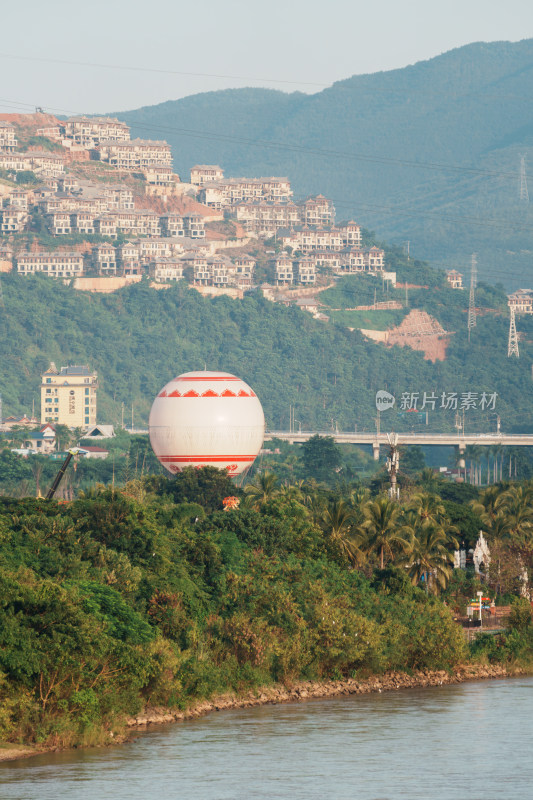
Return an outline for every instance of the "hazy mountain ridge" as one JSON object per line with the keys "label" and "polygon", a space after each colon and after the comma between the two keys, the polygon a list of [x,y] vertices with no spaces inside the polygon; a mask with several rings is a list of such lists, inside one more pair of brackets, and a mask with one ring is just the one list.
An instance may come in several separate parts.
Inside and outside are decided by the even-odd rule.
{"label": "hazy mountain ridge", "polygon": [[[133,135],[167,139],[172,145],[176,169],[187,179],[190,167],[196,163],[220,163],[228,175],[288,174],[296,195],[321,192],[334,198],[340,218],[354,216],[365,226],[376,229],[382,237],[398,241],[410,239],[413,252],[422,257],[432,257],[459,268],[467,266],[472,250],[478,251],[480,272],[492,281],[501,276],[511,287],[533,278],[530,251],[532,247],[530,233],[533,214],[518,201],[519,156],[533,146],[533,106],[527,100],[533,96],[533,39],[516,43],[500,42],[471,44],[402,69],[347,78],[313,95],[262,89],[235,89],[201,94],[118,115],[132,126]],[[460,168],[448,169],[432,168],[429,164]],[[501,230],[494,227],[494,218],[503,225]],[[422,165],[395,163],[394,159]],[[335,151],[336,155],[311,151]]]}

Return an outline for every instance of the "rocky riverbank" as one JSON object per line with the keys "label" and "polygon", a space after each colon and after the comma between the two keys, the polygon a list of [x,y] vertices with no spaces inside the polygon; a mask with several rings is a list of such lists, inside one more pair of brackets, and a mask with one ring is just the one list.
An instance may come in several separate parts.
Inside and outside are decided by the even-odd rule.
{"label": "rocky riverbank", "polygon": [[[311,699],[424,687],[433,687],[470,681],[504,678],[527,674],[523,668],[492,665],[462,664],[450,671],[421,671],[410,673],[392,672],[363,679],[351,679],[328,682],[301,682],[292,686],[272,686],[248,692],[243,695],[226,694],[207,701],[200,701],[184,711],[160,707],[148,707],[140,714],[127,720],[126,726],[130,731],[146,729],[150,725],[176,722],[196,718],[215,711],[251,707],[261,705],[301,701]],[[30,757],[59,749],[54,747],[14,745],[7,744],[0,747],[0,762]],[[111,734],[109,744],[121,743],[127,740],[127,736]]]}
{"label": "rocky riverbank", "polygon": [[184,711],[158,707],[148,707],[139,715],[128,720],[127,727],[141,729],[150,725],[182,721],[202,716],[210,712],[236,708],[245,708],[261,705],[299,701],[311,699],[424,687],[431,687],[479,680],[503,678],[525,674],[525,670],[497,665],[463,664],[454,668],[452,672],[442,671],[421,671],[410,674],[394,672],[362,679],[351,679],[328,682],[302,682],[290,687],[284,686],[267,687],[241,695],[226,694],[207,701],[201,701]]}

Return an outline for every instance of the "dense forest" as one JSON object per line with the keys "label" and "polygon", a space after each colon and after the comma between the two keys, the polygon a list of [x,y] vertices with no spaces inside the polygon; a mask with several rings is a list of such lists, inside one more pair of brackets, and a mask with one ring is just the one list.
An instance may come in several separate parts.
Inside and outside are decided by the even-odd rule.
{"label": "dense forest", "polygon": [[[41,275],[26,278],[11,274],[2,277],[3,303],[0,333],[0,380],[4,416],[31,410],[33,401],[38,412],[40,376],[52,360],[59,366],[81,362],[97,370],[100,379],[98,421],[119,424],[123,405],[125,422],[130,422],[133,405],[134,425],[146,425],[153,397],[168,380],[181,372],[206,368],[234,372],[249,383],[262,401],[269,429],[288,429],[291,404],[304,430],[374,429],[376,390],[389,389],[399,398],[402,392],[498,392],[496,411],[469,410],[465,417],[466,430],[495,430],[495,413],[501,417],[503,431],[533,431],[531,364],[533,331],[532,319],[521,318],[518,326],[522,336],[520,359],[507,358],[508,319],[502,290],[480,287],[476,302],[493,310],[480,314],[469,344],[466,330],[467,292],[454,291],[436,283],[428,290],[410,290],[409,305],[427,308],[451,334],[447,361],[432,364],[408,347],[388,349],[339,324],[316,321],[308,313],[265,300],[259,292],[240,301],[224,297],[208,299],[182,284],[156,292],[145,282],[109,295],[86,294]],[[341,280],[332,298],[324,300],[338,309],[366,302],[369,289],[364,280]],[[453,410],[430,414],[431,430],[453,429],[455,418]],[[389,413],[387,425],[397,430],[408,430],[411,421],[402,417],[397,407]],[[381,300],[382,282],[374,281]]]}
{"label": "dense forest", "polygon": [[352,217],[391,241],[411,241],[412,252],[421,257],[429,257],[461,271],[468,265],[472,251],[479,254],[479,273],[489,280],[501,279],[508,288],[531,284],[531,206],[518,200],[520,155],[531,156],[533,111],[524,98],[531,96],[533,39],[516,42],[474,43],[399,70],[349,77],[314,95],[248,88],[204,93],[117,115],[132,127],[132,135],[148,138],[164,138],[171,143],[176,170],[187,180],[190,167],[197,163],[220,164],[229,176],[288,175],[298,196],[321,193],[333,198],[339,219]]}
{"label": "dense forest", "polygon": [[[182,709],[200,699],[230,691],[238,693],[277,682],[289,684],[301,679],[326,680],[379,674],[387,670],[448,669],[468,658],[527,664],[533,650],[530,603],[519,599],[523,568],[531,569],[531,485],[500,485],[481,493],[472,487],[455,487],[438,480],[431,471],[421,472],[400,505],[379,492],[356,483],[333,487],[315,480],[281,485],[273,473],[263,472],[243,490],[236,489],[226,474],[212,468],[189,469],[172,479],[155,476],[129,482],[122,490],[97,486],[71,503],[28,499],[0,498],[0,739],[60,746],[109,742],[146,703]],[[497,637],[479,636],[469,650],[456,620],[479,588],[499,603],[512,604],[506,631]],[[472,571],[451,569],[453,548],[471,546],[482,523],[495,556],[482,584]],[[317,445],[310,444],[305,456],[312,465]],[[471,497],[471,506],[455,502]],[[331,457],[335,446],[325,443]]]}

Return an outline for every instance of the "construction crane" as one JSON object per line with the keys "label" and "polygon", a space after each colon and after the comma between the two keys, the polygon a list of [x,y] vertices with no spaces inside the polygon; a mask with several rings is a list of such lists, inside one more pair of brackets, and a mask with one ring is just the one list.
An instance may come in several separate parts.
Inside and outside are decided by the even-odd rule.
{"label": "construction crane", "polygon": [[81,454],[86,454],[88,451],[78,447],[74,447],[67,451],[67,455],[52,484],[46,496],[46,500],[52,500],[65,473],[72,458]]}

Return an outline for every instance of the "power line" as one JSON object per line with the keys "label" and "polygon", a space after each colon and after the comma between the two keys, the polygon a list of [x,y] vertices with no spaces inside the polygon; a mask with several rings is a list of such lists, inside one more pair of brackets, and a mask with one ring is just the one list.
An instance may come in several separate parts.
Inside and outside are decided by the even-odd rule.
{"label": "power line", "polygon": [[[164,133],[216,141],[228,142],[267,149],[282,150],[320,156],[388,165],[389,164],[436,171],[447,171],[494,177],[501,177],[516,180],[516,172],[489,170],[461,165],[414,161],[409,159],[402,159],[383,156],[374,156],[361,153],[345,152],[332,149],[312,148],[300,145],[260,139],[250,139],[245,137],[187,128],[178,128],[134,122],[132,125],[141,130],[157,131]],[[33,109],[39,104],[27,103],[0,98],[0,102]],[[60,108],[46,106],[51,111],[79,115],[83,112]]]}
{"label": "power line", "polygon": [[[346,90],[394,95],[400,97],[420,96],[437,98],[441,104],[443,100],[455,101],[461,98],[476,96],[482,96],[487,99],[512,99],[522,102],[533,99],[527,95],[505,92],[491,93],[484,91],[484,87],[459,92],[451,91],[444,95],[442,91],[429,90],[426,86],[407,91],[403,89],[376,85],[375,76],[387,77],[388,72],[349,76],[328,83],[315,81],[306,81],[299,79],[285,79],[245,75],[236,75],[220,73],[207,73],[132,65],[99,63],[101,62],[82,61],[23,55],[19,53],[0,53],[0,58],[23,61],[85,67],[109,70],[164,75],[176,75],[185,77],[212,78],[224,80],[235,80],[290,85],[312,86],[322,89],[335,88],[335,90]],[[345,85],[354,79],[360,82],[359,86]],[[504,75],[502,79],[515,77],[511,75]],[[529,64],[525,69],[532,69],[533,65]]]}

